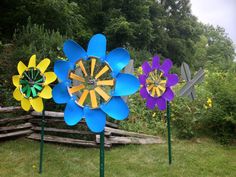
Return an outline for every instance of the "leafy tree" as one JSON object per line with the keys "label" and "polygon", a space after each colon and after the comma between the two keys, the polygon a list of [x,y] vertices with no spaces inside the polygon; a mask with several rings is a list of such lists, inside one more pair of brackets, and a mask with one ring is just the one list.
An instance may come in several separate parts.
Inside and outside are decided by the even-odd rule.
{"label": "leafy tree", "polygon": [[42,25],[44,25],[46,29],[55,30],[59,30],[63,34],[69,36],[77,38],[79,37],[83,42],[91,36],[91,31],[87,29],[86,22],[84,18],[80,13],[80,8],[77,3],[72,2],[68,2],[68,0],[33,0],[35,1],[20,0],[16,1],[12,0],[3,0],[1,2],[1,11],[4,15],[0,19],[1,29],[2,36],[4,33],[4,38],[11,38],[14,31],[18,26],[22,26],[27,24],[28,17],[32,17],[31,18],[32,23],[36,23]]}
{"label": "leafy tree", "polygon": [[208,41],[206,57],[206,60],[212,63],[223,67],[220,68],[228,70],[226,69],[230,66],[231,66],[235,56],[235,52],[232,40],[227,36],[224,29],[218,26],[215,28],[212,26],[204,26],[204,33]]}

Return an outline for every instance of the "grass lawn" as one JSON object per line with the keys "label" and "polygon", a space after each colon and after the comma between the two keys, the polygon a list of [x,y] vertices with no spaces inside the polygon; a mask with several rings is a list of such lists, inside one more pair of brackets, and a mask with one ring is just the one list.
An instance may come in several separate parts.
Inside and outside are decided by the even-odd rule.
{"label": "grass lawn", "polygon": [[[162,177],[166,176],[173,177],[227,177],[236,177],[236,147],[225,147],[208,140],[201,140],[200,142],[186,141],[177,141],[173,143],[173,163],[170,167],[168,164],[167,149],[167,145],[131,145],[115,147],[110,150],[106,150],[105,155],[105,177]],[[39,149],[39,142],[29,140],[23,138],[21,139],[3,142],[0,142],[0,177],[70,177],[99,177],[99,149],[91,148],[79,148],[61,145],[51,144],[45,144],[44,170],[42,175],[38,175]]]}

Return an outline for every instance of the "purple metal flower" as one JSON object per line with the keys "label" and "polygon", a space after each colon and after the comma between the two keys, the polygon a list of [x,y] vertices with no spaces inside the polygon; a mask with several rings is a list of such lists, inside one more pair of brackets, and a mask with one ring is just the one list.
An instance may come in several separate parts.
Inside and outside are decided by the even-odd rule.
{"label": "purple metal flower", "polygon": [[161,110],[165,110],[166,108],[166,102],[174,99],[174,93],[171,89],[171,86],[175,86],[178,82],[178,78],[177,74],[170,74],[169,72],[173,65],[172,61],[169,59],[165,59],[162,64],[161,66],[160,63],[160,59],[158,56],[154,56],[152,61],[152,65],[151,67],[147,61],[145,61],[142,65],[143,74],[139,75],[139,79],[142,86],[140,90],[140,95],[147,101],[146,104],[147,108],[151,109],[155,109],[156,104],[160,111]]}

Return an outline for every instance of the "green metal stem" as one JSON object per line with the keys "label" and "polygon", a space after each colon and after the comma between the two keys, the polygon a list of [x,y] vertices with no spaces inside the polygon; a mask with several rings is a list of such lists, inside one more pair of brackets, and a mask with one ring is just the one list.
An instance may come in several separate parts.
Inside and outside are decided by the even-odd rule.
{"label": "green metal stem", "polygon": [[105,169],[104,162],[104,131],[100,133],[100,177],[104,177],[104,167]]}
{"label": "green metal stem", "polygon": [[167,121],[168,135],[168,152],[169,162],[169,166],[172,162],[172,158],[171,145],[171,131],[170,122],[171,112],[170,107],[170,103],[171,102],[167,101]]}
{"label": "green metal stem", "polygon": [[45,110],[44,108],[42,112],[41,127],[41,136],[40,151],[40,157],[39,170],[40,175],[42,172],[43,158],[44,141],[44,132],[45,118]]}

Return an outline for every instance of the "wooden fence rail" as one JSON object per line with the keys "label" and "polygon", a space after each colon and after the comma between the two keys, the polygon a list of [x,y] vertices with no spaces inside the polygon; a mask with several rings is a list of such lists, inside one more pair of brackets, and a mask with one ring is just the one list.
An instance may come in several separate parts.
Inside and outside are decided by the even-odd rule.
{"label": "wooden fence rail", "polygon": [[[29,120],[30,119],[34,117],[30,115],[22,115],[21,116],[2,118],[0,118],[0,140],[3,139],[5,140],[13,137],[26,136],[29,134],[33,133],[32,132],[31,127],[32,129],[32,124],[28,122]],[[3,114],[15,113],[17,111],[21,110],[21,107],[0,107],[0,113]]]}
{"label": "wooden fence rail", "polygon": [[[83,129],[74,129],[78,127],[71,128],[65,124],[64,119],[64,112],[45,111],[45,126],[44,130],[45,132],[44,141],[53,143],[72,144],[78,146],[95,147],[99,147],[100,139],[100,135],[92,133],[88,128],[84,120],[80,121],[79,126]],[[36,140],[40,140],[41,123],[41,119],[42,113],[33,111],[28,115],[24,115],[16,117],[6,118],[0,118],[0,139],[5,138],[14,137],[23,135],[30,139]],[[109,148],[114,145],[121,144],[154,144],[165,143],[160,137],[156,136],[139,133],[131,132],[123,130],[118,129],[118,124],[106,121],[106,126],[104,131],[105,135],[105,147]],[[0,113],[11,113],[20,109],[19,107],[10,107],[4,108],[0,107]],[[14,123],[14,125],[11,124]]]}

